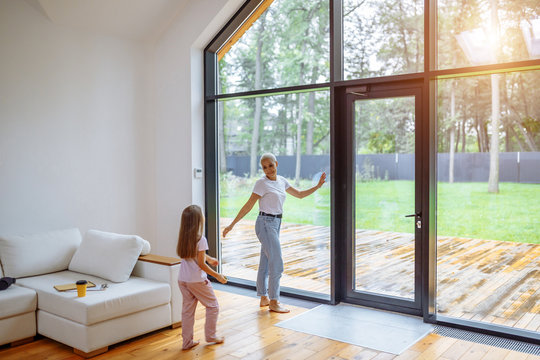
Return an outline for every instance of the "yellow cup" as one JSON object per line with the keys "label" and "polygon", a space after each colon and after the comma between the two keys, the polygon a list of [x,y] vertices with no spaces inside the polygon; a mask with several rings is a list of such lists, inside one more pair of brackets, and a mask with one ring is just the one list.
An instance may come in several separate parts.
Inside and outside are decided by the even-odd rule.
{"label": "yellow cup", "polygon": [[86,296],[87,281],[85,280],[78,280],[76,283],[78,297],[82,297]]}

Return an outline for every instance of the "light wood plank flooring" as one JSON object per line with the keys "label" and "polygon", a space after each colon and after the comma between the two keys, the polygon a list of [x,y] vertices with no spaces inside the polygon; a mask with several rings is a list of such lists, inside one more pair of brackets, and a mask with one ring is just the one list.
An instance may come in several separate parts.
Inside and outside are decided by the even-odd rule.
{"label": "light wood plank flooring", "polygon": [[[540,331],[540,245],[453,237],[439,237],[437,246],[438,312],[442,315],[499,324],[534,331]],[[365,291],[403,297],[412,297],[414,281],[414,237],[410,234],[369,230],[356,230],[356,288]],[[330,227],[298,224],[283,222],[280,236],[285,268],[281,281],[281,286],[329,294],[330,290]],[[254,221],[242,220],[226,238],[222,238],[222,260],[224,273],[228,276],[251,280],[255,280],[259,260],[260,244],[254,232]],[[220,224],[229,224],[231,219],[221,219]]]}
{"label": "light wood plank flooring", "polygon": [[[461,360],[476,359],[489,360],[493,359],[516,360],[540,360],[538,356],[431,334],[426,337],[398,356],[273,326],[274,324],[306,311],[305,308],[290,306],[292,310],[290,314],[271,313],[264,309],[259,308],[257,298],[216,290],[221,309],[218,325],[219,332],[226,337],[225,343],[220,345],[206,345],[203,340],[200,345],[189,351],[181,351],[181,328],[161,330],[112,346],[108,352],[92,359],[200,359],[204,360],[219,359],[275,359],[308,360],[329,359],[337,360],[346,359],[368,360],[405,359]],[[0,347],[0,360],[39,360],[44,359],[55,360],[80,359],[70,348],[47,338],[41,338],[33,342],[11,348],[7,346]],[[204,308],[198,305],[195,327],[195,339],[204,339]]]}

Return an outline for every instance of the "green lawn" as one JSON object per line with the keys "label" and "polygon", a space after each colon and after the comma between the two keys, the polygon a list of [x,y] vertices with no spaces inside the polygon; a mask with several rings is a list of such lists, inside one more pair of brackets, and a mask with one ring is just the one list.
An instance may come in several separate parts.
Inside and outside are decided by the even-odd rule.
{"label": "green lawn", "polygon": [[[437,227],[439,236],[454,236],[519,242],[540,243],[540,184],[500,183],[500,194],[487,193],[487,183],[438,183],[438,210]],[[403,216],[413,213],[414,187],[413,181],[373,181],[356,183],[356,228],[361,229],[374,229],[388,231],[413,232],[414,219]],[[284,221],[329,226],[330,222],[330,187],[327,185],[309,197],[300,200],[288,195],[284,209]],[[255,179],[250,179],[230,177],[221,183],[220,217],[234,217],[250,195]],[[257,204],[246,218],[254,220],[257,214]],[[298,188],[303,189],[312,186],[310,181],[302,181]]]}

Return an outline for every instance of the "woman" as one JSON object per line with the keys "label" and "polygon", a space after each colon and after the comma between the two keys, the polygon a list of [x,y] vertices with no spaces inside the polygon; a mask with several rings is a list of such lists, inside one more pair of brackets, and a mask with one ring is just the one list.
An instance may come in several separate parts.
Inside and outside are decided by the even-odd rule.
{"label": "woman", "polygon": [[257,294],[260,298],[260,307],[269,306],[270,311],[281,313],[286,313],[290,311],[279,303],[279,283],[283,269],[283,264],[279,236],[284,203],[287,193],[298,198],[303,198],[310,195],[322,186],[327,175],[323,172],[317,185],[306,190],[300,191],[291,186],[284,177],[277,175],[278,162],[273,154],[267,153],[261,156],[260,163],[265,175],[256,182],[251,196],[240,210],[232,223],[223,230],[223,238],[229,233],[237,222],[250,212],[256,202],[259,201],[259,215],[256,221],[255,228],[257,236],[261,244],[261,251],[257,279]]}

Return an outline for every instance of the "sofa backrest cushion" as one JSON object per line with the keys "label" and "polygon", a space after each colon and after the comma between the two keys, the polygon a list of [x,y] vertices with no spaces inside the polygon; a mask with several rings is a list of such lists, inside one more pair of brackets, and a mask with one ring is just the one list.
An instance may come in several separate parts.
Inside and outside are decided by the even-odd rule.
{"label": "sofa backrest cushion", "polygon": [[75,253],[69,265],[69,270],[96,276],[115,282],[123,282],[128,280],[141,252],[143,248],[143,242],[140,237],[133,235],[125,235],[95,230],[88,230],[83,239],[80,246]]}
{"label": "sofa backrest cushion", "polygon": [[0,236],[0,260],[2,264],[4,274],[2,275],[16,278],[46,274],[67,269],[73,255],[81,243],[81,235],[78,228],[69,229],[26,235],[10,235]]}

